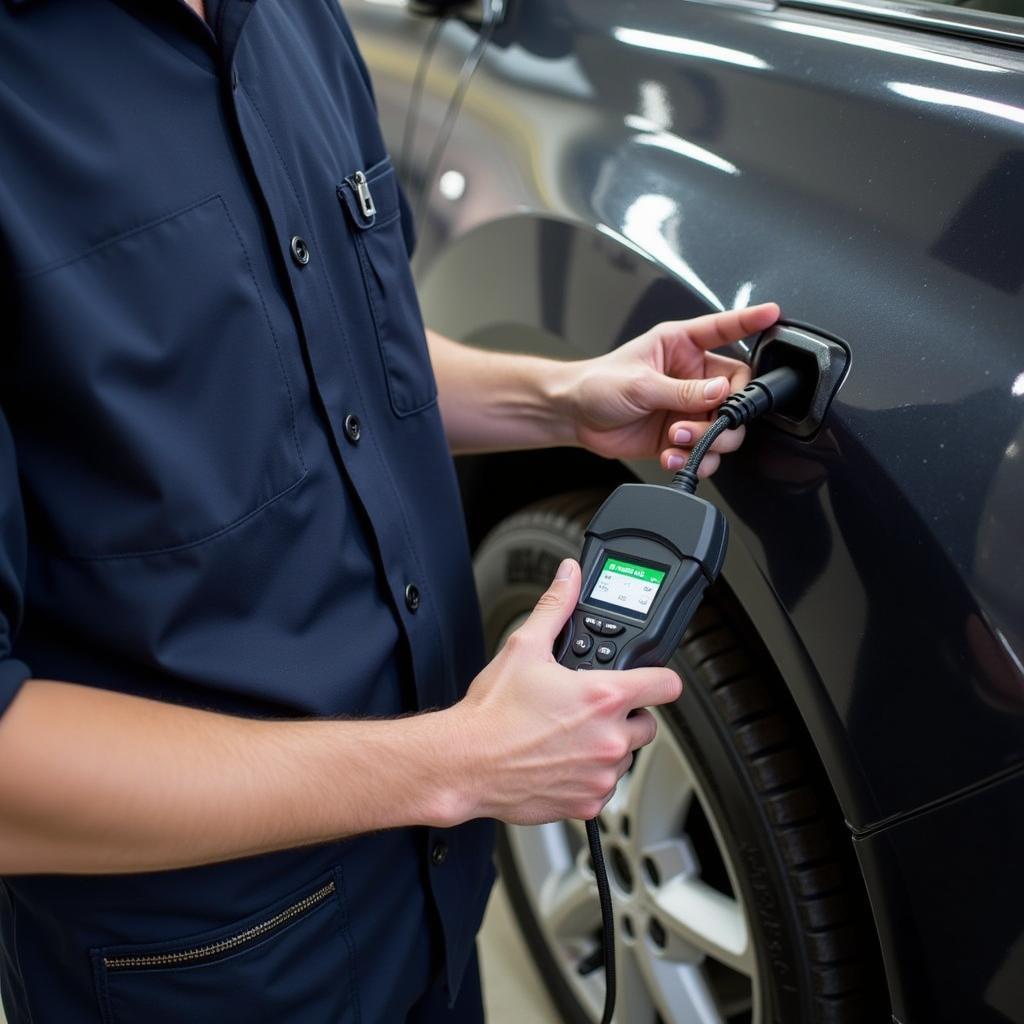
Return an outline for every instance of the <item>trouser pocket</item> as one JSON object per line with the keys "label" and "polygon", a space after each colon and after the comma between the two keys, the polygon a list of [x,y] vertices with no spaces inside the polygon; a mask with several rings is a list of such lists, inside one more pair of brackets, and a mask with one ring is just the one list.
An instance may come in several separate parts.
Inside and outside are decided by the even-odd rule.
{"label": "trouser pocket", "polygon": [[252,1024],[259,1021],[319,1024],[357,1020],[356,999],[342,897],[335,872],[246,918],[225,927],[166,942],[107,947],[91,951],[104,1024]]}

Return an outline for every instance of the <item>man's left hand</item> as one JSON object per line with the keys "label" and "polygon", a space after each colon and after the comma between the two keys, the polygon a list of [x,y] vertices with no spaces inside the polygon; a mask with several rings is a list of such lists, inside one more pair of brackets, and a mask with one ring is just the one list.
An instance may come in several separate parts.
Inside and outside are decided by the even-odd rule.
{"label": "man's left hand", "polygon": [[[691,447],[701,438],[709,423],[709,415],[733,392],[744,387],[751,377],[747,364],[709,351],[766,329],[779,318],[779,307],[773,302],[757,306],[702,316],[688,321],[664,322],[602,357],[576,364],[580,368],[570,395],[578,443],[603,457],[622,459],[658,456],[664,469],[674,471],[683,465]],[[722,453],[734,451],[742,442],[744,429],[723,432],[699,467],[701,478],[715,472]]]}

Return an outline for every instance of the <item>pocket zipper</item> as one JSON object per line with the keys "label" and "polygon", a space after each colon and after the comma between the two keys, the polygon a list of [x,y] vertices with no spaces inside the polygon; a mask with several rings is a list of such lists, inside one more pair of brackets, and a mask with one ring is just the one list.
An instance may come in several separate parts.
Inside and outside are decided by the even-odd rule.
{"label": "pocket zipper", "polygon": [[234,951],[245,945],[270,933],[296,917],[320,904],[335,892],[336,886],[334,881],[330,881],[319,889],[264,921],[233,935],[209,944],[184,950],[161,953],[104,957],[103,964],[109,970],[140,969],[156,967],[168,967],[215,958]]}
{"label": "pocket zipper", "polygon": [[365,173],[361,170],[356,172],[347,179],[355,191],[363,214],[368,219],[373,219],[376,214],[376,209]]}

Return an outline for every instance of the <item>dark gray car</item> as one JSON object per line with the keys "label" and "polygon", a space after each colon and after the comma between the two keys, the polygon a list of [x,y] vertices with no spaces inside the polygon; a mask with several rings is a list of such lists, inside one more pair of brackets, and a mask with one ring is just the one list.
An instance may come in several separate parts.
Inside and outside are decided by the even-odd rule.
{"label": "dark gray car", "polygon": [[[733,535],[723,576],[681,646],[676,664],[689,685],[602,818],[618,913],[621,1020],[629,1024],[867,1022],[982,1024],[1024,1021],[1024,587],[1021,521],[1024,514],[1024,6],[1001,0],[1002,12],[897,0],[508,0],[504,6],[418,3],[419,16],[398,0],[352,0],[345,4],[372,72],[385,133],[416,209],[421,237],[415,265],[427,323],[467,343],[577,358],[606,351],[659,321],[774,299],[810,354],[831,342],[845,364],[820,367],[839,390],[827,416],[760,424],[701,492],[727,511]],[[532,606],[561,556],[578,554],[583,526],[608,489],[625,479],[663,480],[656,464],[615,465],[567,450],[469,459],[460,466],[489,643],[495,648]],[[595,1021],[603,990],[596,899],[581,826],[561,824],[504,831],[501,868],[530,947],[567,1021]],[[731,352],[749,359],[754,339]]]}

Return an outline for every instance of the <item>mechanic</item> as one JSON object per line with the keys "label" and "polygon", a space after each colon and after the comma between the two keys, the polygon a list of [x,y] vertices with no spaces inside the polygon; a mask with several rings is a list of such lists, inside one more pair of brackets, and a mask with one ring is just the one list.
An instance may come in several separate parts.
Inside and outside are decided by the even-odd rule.
{"label": "mechanic", "polygon": [[[451,452],[577,444],[614,459],[655,455],[675,469],[721,399],[747,381],[745,366],[707,351],[767,327],[779,314],[772,304],[662,325],[600,358],[567,364],[468,349],[423,329],[409,268],[412,221],[384,149],[366,70],[334,0],[4,0],[0,7],[0,249],[4,334],[0,350],[0,974],[10,1024],[179,1022],[478,1021],[483,1017],[473,941],[492,879],[490,818],[522,823],[594,816],[655,726],[645,707],[677,699],[681,681],[665,668],[584,677],[554,665],[550,648],[579,594],[579,566],[566,561],[532,615],[486,668]],[[721,453],[741,443],[737,432],[720,439]]]}

